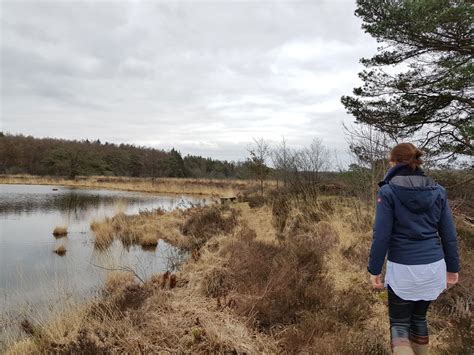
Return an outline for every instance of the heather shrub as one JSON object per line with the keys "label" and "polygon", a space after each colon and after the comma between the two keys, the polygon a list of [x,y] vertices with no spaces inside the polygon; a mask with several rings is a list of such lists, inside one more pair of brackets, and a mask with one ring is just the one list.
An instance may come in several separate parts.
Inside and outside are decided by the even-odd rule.
{"label": "heather shrub", "polygon": [[219,234],[226,234],[232,232],[236,226],[238,221],[238,212],[234,209],[232,209],[227,206],[212,206],[208,207],[200,207],[190,210],[189,215],[182,227],[182,233],[189,238],[184,248],[191,250],[200,248],[202,246],[212,237]]}

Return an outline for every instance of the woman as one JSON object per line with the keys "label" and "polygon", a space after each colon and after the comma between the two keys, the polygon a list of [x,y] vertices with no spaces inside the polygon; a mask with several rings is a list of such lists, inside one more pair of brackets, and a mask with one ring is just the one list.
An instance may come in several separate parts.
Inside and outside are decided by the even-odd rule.
{"label": "woman", "polygon": [[380,188],[377,198],[373,239],[368,266],[372,286],[379,289],[383,288],[381,273],[385,257],[388,251],[385,282],[388,292],[389,313],[392,349],[394,354],[428,354],[428,332],[426,314],[431,301],[435,300],[446,288],[448,284],[452,285],[458,283],[459,259],[456,232],[445,189],[428,176],[420,169],[422,152],[410,143],[401,143],[394,147],[390,154],[390,167],[383,181],[379,183]]}

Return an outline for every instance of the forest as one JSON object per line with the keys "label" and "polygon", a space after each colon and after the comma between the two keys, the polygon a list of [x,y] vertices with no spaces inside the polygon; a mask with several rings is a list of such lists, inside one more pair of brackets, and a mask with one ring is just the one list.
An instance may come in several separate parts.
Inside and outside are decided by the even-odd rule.
{"label": "forest", "polygon": [[158,149],[127,144],[102,143],[100,140],[90,141],[86,139],[81,141],[50,138],[37,138],[20,134],[16,135],[0,132],[0,174],[27,174],[43,176],[58,176],[72,178],[79,175],[84,176],[98,175],[109,176],[150,177],[224,178],[244,178],[249,175],[247,163],[222,161],[200,156],[188,155],[183,157],[180,152],[175,149],[168,151]]}

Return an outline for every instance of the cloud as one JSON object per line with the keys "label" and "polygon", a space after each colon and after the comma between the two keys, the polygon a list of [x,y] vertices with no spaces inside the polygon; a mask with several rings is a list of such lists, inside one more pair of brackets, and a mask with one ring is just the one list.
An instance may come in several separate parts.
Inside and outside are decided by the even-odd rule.
{"label": "cloud", "polygon": [[2,1],[1,6],[1,130],[17,133],[79,139],[87,138],[113,142],[128,142],[166,148],[175,147],[183,152],[234,160],[244,158],[246,145],[256,136],[275,142],[285,136],[289,145],[299,146],[310,142],[313,137],[322,137],[330,148],[347,149],[341,130],[341,121],[352,121],[339,102],[340,95],[349,93],[358,83],[359,57],[372,55],[377,44],[360,30],[360,22],[353,14],[355,7],[354,1],[279,2],[225,1],[202,2],[114,1],[93,2],[89,1]]}

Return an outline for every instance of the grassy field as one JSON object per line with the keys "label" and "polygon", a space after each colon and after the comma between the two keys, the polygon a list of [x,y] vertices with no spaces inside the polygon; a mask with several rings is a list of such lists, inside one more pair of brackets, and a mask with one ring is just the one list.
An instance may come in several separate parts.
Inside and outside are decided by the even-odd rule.
{"label": "grassy field", "polygon": [[[134,216],[119,215],[103,221],[96,221],[90,226],[96,237],[96,247],[106,247],[115,237],[125,243],[153,245],[158,237],[188,251],[190,256],[177,273],[156,274],[147,280],[138,280],[132,272],[111,273],[104,286],[102,297],[68,312],[52,323],[42,324],[26,318],[20,326],[30,336],[10,347],[8,354],[39,353],[86,353],[225,352],[250,353],[390,354],[386,293],[371,290],[368,283],[366,264],[371,240],[372,212],[354,198],[328,197],[310,203],[302,204],[283,194],[270,194],[263,203],[241,202],[225,206],[196,207],[185,211],[149,212]],[[460,284],[446,291],[432,307],[429,314],[432,354],[469,354],[473,349],[472,309],[474,293],[473,225],[461,216],[456,220],[460,237],[463,270]]]}
{"label": "grassy field", "polygon": [[[152,193],[200,195],[226,197],[235,196],[240,192],[249,190],[254,191],[258,189],[259,183],[252,180],[233,180],[203,179],[167,178],[140,178],[120,177],[98,176],[78,176],[74,180],[56,177],[25,175],[0,175],[0,184],[23,184],[46,185],[57,185],[78,187],[114,189],[120,190]],[[268,181],[264,184],[268,187],[274,185],[273,181]]]}

